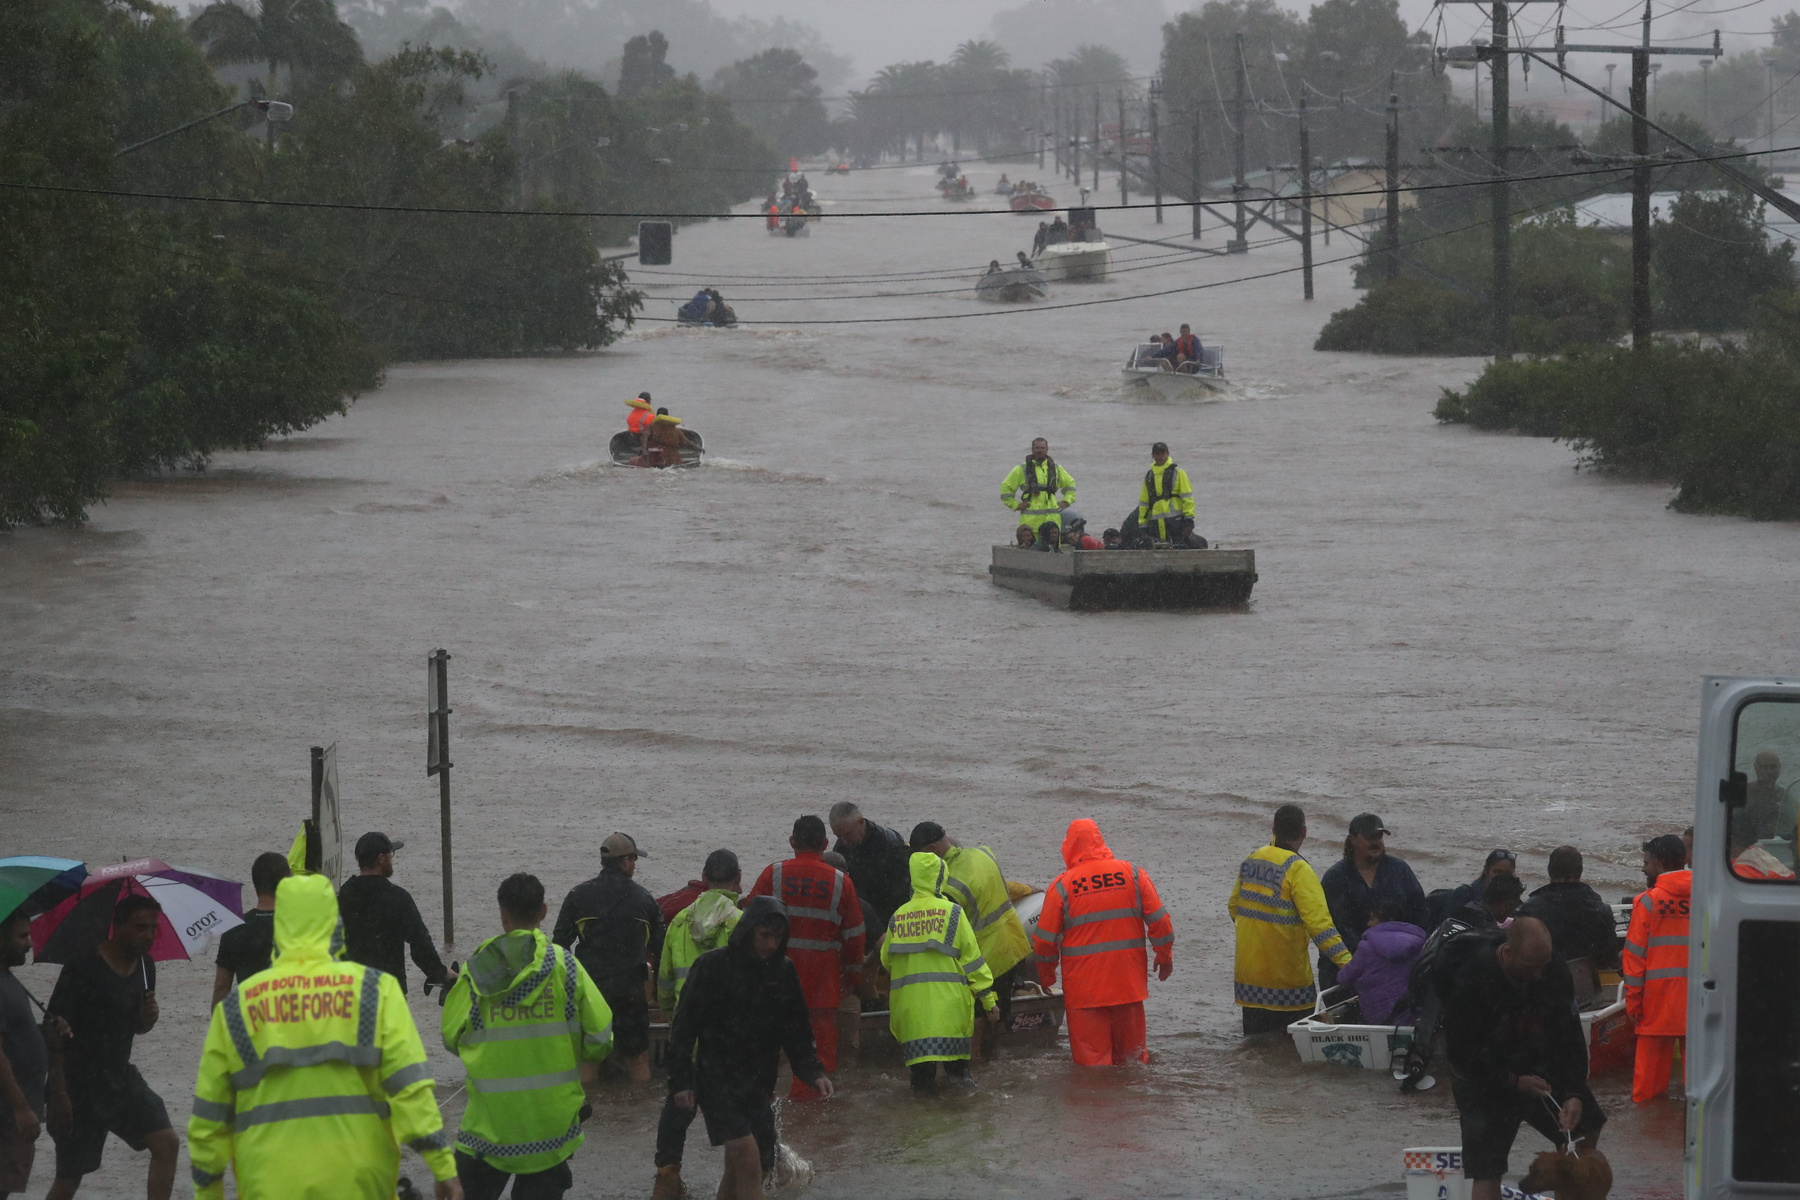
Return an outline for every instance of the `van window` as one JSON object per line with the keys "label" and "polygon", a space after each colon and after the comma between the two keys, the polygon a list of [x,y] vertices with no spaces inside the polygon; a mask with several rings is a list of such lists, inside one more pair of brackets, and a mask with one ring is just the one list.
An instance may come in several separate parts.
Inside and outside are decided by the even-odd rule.
{"label": "van window", "polygon": [[1795,841],[1800,828],[1800,703],[1764,701],[1748,704],[1739,712],[1735,731],[1733,765],[1747,780],[1746,804],[1731,813],[1727,842],[1728,865],[1735,877],[1760,882],[1795,883]]}
{"label": "van window", "polygon": [[1734,1104],[1733,1174],[1739,1181],[1800,1184],[1800,1101],[1800,926],[1800,922],[1747,920],[1739,924],[1737,995],[1737,1039]]}

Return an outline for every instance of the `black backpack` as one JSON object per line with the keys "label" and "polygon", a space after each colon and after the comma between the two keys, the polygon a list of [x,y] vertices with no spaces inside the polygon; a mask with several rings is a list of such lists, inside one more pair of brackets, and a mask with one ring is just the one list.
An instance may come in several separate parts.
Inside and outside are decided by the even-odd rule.
{"label": "black backpack", "polygon": [[1504,939],[1504,932],[1494,927],[1476,927],[1457,915],[1445,920],[1427,939],[1409,975],[1408,998],[1416,1010],[1422,1007],[1427,997],[1433,993],[1444,996],[1456,974],[1483,943],[1497,944]]}

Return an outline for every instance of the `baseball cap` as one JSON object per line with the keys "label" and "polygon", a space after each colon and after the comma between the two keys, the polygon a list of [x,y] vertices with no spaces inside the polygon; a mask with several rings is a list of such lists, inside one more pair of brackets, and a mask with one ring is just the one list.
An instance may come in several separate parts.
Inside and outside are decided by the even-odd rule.
{"label": "baseball cap", "polygon": [[396,853],[404,846],[403,841],[390,838],[385,832],[373,831],[362,835],[355,844],[354,853],[358,861],[372,860],[385,853]]}
{"label": "baseball cap", "polygon": [[1159,452],[1168,453],[1169,448],[1166,442],[1158,441],[1153,444],[1151,449],[1153,453]]}
{"label": "baseball cap", "polygon": [[945,835],[945,830],[940,824],[930,821],[924,821],[916,825],[912,831],[909,840],[910,848],[915,851],[921,851],[941,840]]}
{"label": "baseball cap", "polygon": [[1354,835],[1368,837],[1388,833],[1381,818],[1373,813],[1362,813],[1353,818],[1349,826],[1349,832]]}
{"label": "baseball cap", "polygon": [[613,832],[602,843],[600,849],[602,858],[633,856],[644,858],[650,857],[646,851],[642,850],[630,835],[620,832]]}

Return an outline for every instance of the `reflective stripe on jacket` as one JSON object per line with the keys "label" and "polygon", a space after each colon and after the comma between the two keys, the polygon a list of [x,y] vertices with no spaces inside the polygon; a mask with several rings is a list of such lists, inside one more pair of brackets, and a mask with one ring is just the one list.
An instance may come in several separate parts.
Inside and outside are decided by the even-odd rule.
{"label": "reflective stripe on jacket", "polygon": [[893,915],[880,951],[882,965],[890,972],[890,1028],[908,1063],[963,1059],[971,1057],[974,1013],[971,992],[985,1010],[996,1007],[992,972],[981,953],[976,934],[961,907],[941,894],[948,867],[934,852],[916,852],[908,860],[914,895]]}
{"label": "reflective stripe on jacket", "polygon": [[1237,1005],[1282,1010],[1311,1010],[1317,997],[1308,945],[1318,946],[1321,955],[1341,967],[1352,957],[1333,925],[1318,877],[1308,862],[1297,852],[1271,844],[1255,851],[1242,862],[1227,905],[1236,930],[1234,998]]}
{"label": "reflective stripe on jacket", "polygon": [[1092,819],[1072,820],[1061,850],[1068,869],[1049,886],[1033,939],[1041,982],[1048,988],[1055,980],[1060,959],[1066,1006],[1075,1008],[1102,1007],[1139,1002],[1147,997],[1146,933],[1157,963],[1172,961],[1173,926],[1147,873],[1113,856]]}
{"label": "reflective stripe on jacket", "polygon": [[455,1163],[442,1127],[423,1047],[397,980],[373,968],[342,962],[337,900],[326,878],[311,875],[281,880],[275,921],[276,965],[246,979],[213,1009],[197,1077],[188,1140],[196,1198],[222,1200],[227,1167],[234,1171],[240,1200],[391,1200],[398,1184],[401,1143],[418,1150],[438,1181],[456,1177]]}
{"label": "reflective stripe on jacket", "polygon": [[1664,872],[1653,886],[1634,901],[1621,964],[1627,1010],[1637,1025],[1637,1033],[1650,1036],[1686,1036],[1687,986],[1691,882],[1691,870]]}
{"label": "reflective stripe on jacket", "polygon": [[702,954],[725,946],[742,913],[737,907],[738,895],[727,889],[720,888],[706,890],[690,905],[679,911],[671,921],[666,933],[657,976],[657,1000],[664,1013],[672,1017],[693,964]]}
{"label": "reflective stripe on jacket", "polygon": [[1059,491],[1062,500],[1072,505],[1075,501],[1076,487],[1071,475],[1051,458],[1041,463],[1028,458],[1024,463],[1012,469],[1001,484],[1001,501],[1007,508],[1017,511],[1020,522],[1036,530],[1046,521],[1056,521],[1060,525]]}
{"label": "reflective stripe on jacket", "polygon": [[1030,946],[1023,924],[1013,906],[1003,874],[991,850],[986,847],[953,847],[943,856],[948,872],[942,893],[961,907],[972,925],[983,955],[996,979],[1029,956]]}
{"label": "reflective stripe on jacket", "polygon": [[1151,465],[1141,486],[1138,512],[1139,526],[1145,533],[1160,539],[1167,538],[1164,518],[1179,517],[1194,518],[1196,509],[1188,474],[1172,460],[1162,466]]}
{"label": "reflective stripe on jacket", "polygon": [[467,1073],[468,1101],[456,1140],[457,1149],[508,1173],[525,1174],[547,1170],[570,1157],[583,1141],[579,1115],[584,1099],[578,1064],[604,1060],[612,1045],[612,1011],[570,950],[551,945],[541,930],[516,930],[480,944],[445,1000],[442,1031],[445,1048],[461,1058]]}
{"label": "reflective stripe on jacket", "polygon": [[836,1008],[845,990],[854,990],[863,970],[865,930],[855,886],[848,876],[825,862],[818,852],[798,852],[797,857],[767,866],[752,888],[748,896],[771,896],[785,905],[789,921],[788,956],[794,963],[810,1009]]}

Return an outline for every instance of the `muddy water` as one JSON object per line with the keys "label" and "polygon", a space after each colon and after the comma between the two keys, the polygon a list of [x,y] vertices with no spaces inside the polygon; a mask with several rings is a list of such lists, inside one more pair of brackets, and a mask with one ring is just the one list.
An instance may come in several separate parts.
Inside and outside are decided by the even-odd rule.
{"label": "muddy water", "polygon": [[[1447,1089],[1404,1101],[1382,1077],[1299,1065],[1290,1046],[1242,1046],[1230,997],[1229,881],[1282,801],[1306,806],[1321,868],[1357,811],[1379,811],[1428,888],[1467,880],[1493,845],[1515,849],[1533,887],[1551,847],[1573,841],[1609,897],[1632,886],[1639,841],[1689,822],[1697,676],[1795,662],[1793,528],[1671,514],[1662,488],[1577,474],[1564,446],[1438,427],[1429,414],[1439,389],[1471,378],[1476,360],[1380,360],[1310,350],[1327,313],[1353,299],[1344,263],[1321,266],[1317,301],[1302,302],[1298,275],[1285,245],[1225,259],[1122,246],[1111,282],[1058,288],[1052,302],[1119,302],[993,317],[958,287],[1029,242],[1030,221],[999,212],[969,218],[822,221],[806,239],[770,238],[748,221],[686,229],[647,314],[669,317],[669,298],[716,281],[746,318],[795,323],[718,332],[649,324],[607,353],[540,360],[403,365],[344,418],[190,476],[124,486],[84,529],[23,531],[0,539],[0,794],[8,849],[108,861],[142,853],[246,876],[254,852],[286,846],[307,803],[307,745],[338,743],[348,824],[405,837],[400,876],[438,926],[436,788],[423,774],[423,656],[451,649],[459,946],[493,931],[492,887],[511,870],[534,869],[556,896],[593,871],[599,839],[625,828],[651,850],[639,877],[658,893],[680,885],[721,844],[754,869],[782,851],[791,819],[847,797],[901,830],[926,817],[997,850],[1010,877],[1046,880],[1068,819],[1087,814],[1158,882],[1177,924],[1177,975],[1151,991],[1152,1069],[1077,1075],[1056,1052],[1010,1058],[984,1070],[980,1095],[943,1106],[912,1102],[894,1063],[847,1067],[840,1101],[788,1118],[789,1136],[819,1167],[815,1196],[1330,1195],[1397,1192],[1400,1148],[1458,1141]],[[996,485],[1035,435],[1047,436],[1098,529],[1133,503],[1151,440],[1166,439],[1195,482],[1202,531],[1227,546],[1254,546],[1262,578],[1247,612],[1071,615],[989,584],[986,547],[1011,531]],[[1189,406],[1120,391],[1116,366],[1135,337],[1184,321],[1225,344],[1239,399]],[[1680,1115],[1673,1104],[1632,1112],[1623,1078],[1600,1081],[1621,1197],[1677,1194]],[[650,1181],[654,1099],[621,1091],[604,1103],[575,1165],[582,1195],[640,1196]],[[161,1026],[138,1043],[144,1072],[185,1119],[212,966],[167,965]],[[603,462],[626,397],[646,388],[703,432],[715,457],[699,471],[654,473]],[[816,181],[838,208],[937,208],[925,170]],[[83,1195],[139,1195],[143,1164],[116,1141]],[[1187,243],[1179,210],[1160,229],[1142,212],[1108,221],[1114,231]],[[718,1169],[696,1128],[689,1179],[709,1189]],[[948,316],[961,319],[832,327],[807,319]],[[1204,284],[1222,286],[1151,300],[1132,295]],[[450,1111],[460,1069],[439,1063]],[[430,1044],[438,1010],[414,996]]]}

